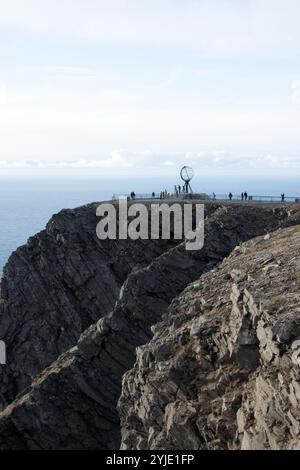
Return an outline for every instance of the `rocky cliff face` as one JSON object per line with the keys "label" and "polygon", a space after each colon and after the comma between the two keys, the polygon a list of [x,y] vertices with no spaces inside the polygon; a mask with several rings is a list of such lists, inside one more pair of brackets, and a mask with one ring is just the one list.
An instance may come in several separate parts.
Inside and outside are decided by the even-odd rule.
{"label": "rocky cliff face", "polygon": [[9,403],[20,392],[29,385],[36,375],[76,343],[81,333],[90,325],[112,311],[121,287],[132,270],[142,266],[147,266],[151,261],[176,244],[173,240],[155,240],[150,246],[142,240],[100,241],[96,235],[96,203],[73,210],[65,210],[54,216],[49,222],[45,230],[29,239],[27,244],[14,252],[4,270],[0,293],[0,337],[6,341],[9,361],[5,368],[1,368],[0,408]]}
{"label": "rocky cliff face", "polygon": [[300,226],[288,229],[282,229],[270,235],[252,240],[236,248],[233,253],[216,268],[203,275],[174,300],[160,323],[153,327],[154,337],[148,344],[137,349],[137,358],[134,368],[123,377],[123,389],[119,404],[122,427],[122,449],[300,449],[300,278],[299,274],[300,252]]}
{"label": "rocky cliff face", "polygon": [[[213,269],[237,247],[232,257],[237,257],[244,249],[240,244],[258,235],[270,233],[279,228],[300,223],[300,214],[297,206],[292,210],[283,207],[277,209],[249,206],[208,204],[206,208],[205,245],[201,251],[185,252],[184,244],[172,241],[148,241],[100,242],[96,237],[95,204],[73,211],[64,211],[50,221],[46,230],[32,239],[14,254],[7,266],[1,286],[0,335],[8,344],[8,365],[1,369],[3,379],[1,389],[3,404],[11,402],[0,415],[0,448],[33,448],[37,449],[72,448],[119,448],[121,439],[119,415],[122,419],[122,448],[172,448],[203,447],[202,440],[214,449],[224,444],[224,436],[205,430],[211,418],[205,411],[211,400],[199,402],[197,410],[201,408],[204,430],[195,427],[194,411],[189,422],[180,406],[193,408],[197,401],[195,387],[215,393],[215,363],[221,376],[230,382],[240,381],[250,387],[250,377],[257,372],[261,359],[259,340],[255,320],[242,313],[244,291],[239,282],[247,277],[239,264],[244,262],[241,257],[227,275],[228,286]],[[243,441],[245,432],[239,430],[242,422],[249,435],[248,441],[258,439],[259,431],[250,422],[253,403],[241,402],[237,393],[225,424],[221,421],[217,428],[228,428],[228,445],[238,449]],[[189,322],[197,320],[200,326],[207,320],[202,314],[202,305],[206,314],[215,307],[217,324],[202,327],[206,333],[202,358],[193,353],[194,342],[188,334]],[[165,426],[180,430],[181,415],[188,429],[192,428],[198,440],[186,432],[171,438],[173,431],[165,430]],[[173,321],[175,307],[178,314],[173,326],[174,338],[169,341],[170,325],[158,324],[153,340],[151,329],[164,315],[164,322]],[[232,300],[226,300],[232,288],[231,281],[235,269],[237,278],[236,307],[231,306]],[[193,284],[180,296],[183,290],[196,279],[199,286],[199,296]],[[187,394],[184,400],[177,389],[180,383]],[[162,343],[157,357],[153,356],[158,340]],[[223,353],[214,350],[217,336]],[[239,411],[239,424],[234,420],[235,406]],[[226,292],[214,305],[214,295],[221,295],[225,288]],[[203,289],[211,299],[210,304],[201,293]],[[136,358],[136,348],[147,343],[144,349],[139,349]],[[123,377],[123,389],[118,411],[117,404],[121,394]],[[204,382],[210,372],[212,381]],[[250,257],[256,255],[256,244]],[[166,385],[160,387],[160,376]],[[260,329],[270,336],[261,324]]]}

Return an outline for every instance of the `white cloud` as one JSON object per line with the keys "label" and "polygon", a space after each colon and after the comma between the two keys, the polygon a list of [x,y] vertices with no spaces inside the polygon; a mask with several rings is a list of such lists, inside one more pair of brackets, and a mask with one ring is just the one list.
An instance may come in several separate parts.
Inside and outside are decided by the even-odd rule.
{"label": "white cloud", "polygon": [[0,24],[3,29],[9,29],[72,39],[96,40],[121,44],[152,45],[182,47],[188,47],[199,51],[205,55],[243,55],[256,53],[262,55],[298,54],[300,48],[300,34],[298,21],[300,14],[300,5],[298,0],[261,0],[241,1],[219,0],[186,1],[156,0],[93,0],[27,0],[1,0],[1,9]]}
{"label": "white cloud", "polygon": [[239,157],[230,154],[229,152],[217,150],[209,152],[187,152],[184,154],[161,154],[148,150],[133,153],[125,150],[113,150],[107,157],[101,158],[85,158],[67,161],[43,161],[37,160],[15,161],[10,161],[0,160],[0,168],[26,168],[55,169],[90,169],[116,170],[120,171],[125,170],[133,170],[137,172],[144,172],[148,170],[156,170],[170,168],[180,168],[184,162],[192,166],[198,171],[210,169],[213,170],[231,169],[244,170],[250,169],[269,170],[291,169],[300,170],[300,158],[284,157],[269,154],[257,156]]}
{"label": "white cloud", "polygon": [[186,160],[188,160],[191,165],[202,168],[227,168],[242,169],[253,168],[261,170],[264,169],[300,169],[300,158],[290,157],[284,157],[277,155],[271,155],[271,154],[255,156],[246,156],[240,157],[233,155],[226,151],[218,151],[192,153],[188,152],[186,155]]}
{"label": "white cloud", "polygon": [[51,65],[42,67],[42,71],[46,73],[48,77],[60,80],[73,81],[85,81],[97,78],[97,74],[95,70],[91,68],[81,67],[59,66],[49,66]]}
{"label": "white cloud", "polygon": [[292,84],[292,98],[291,96],[292,104],[295,105],[299,105],[300,103],[300,80],[294,80]]}
{"label": "white cloud", "polygon": [[169,71],[168,75],[159,85],[160,88],[167,88],[177,83],[183,78],[186,73],[186,71],[183,66],[178,66],[173,68]]}
{"label": "white cloud", "polygon": [[2,81],[0,81],[0,106],[3,105],[5,105],[7,102],[7,89],[6,84]]}
{"label": "white cloud", "polygon": [[[0,0],[0,29],[13,51],[15,41],[34,38],[25,43],[26,58],[16,55],[13,68],[5,55],[1,59],[0,96],[0,158],[4,166],[7,159],[30,168],[34,166],[118,169],[147,168],[154,166],[170,171],[184,160],[204,168],[258,168],[262,165],[281,168],[299,168],[297,162],[282,156],[297,155],[300,147],[299,106],[292,106],[285,96],[290,94],[293,105],[300,105],[300,83],[296,80],[291,91],[286,87],[296,75],[300,50],[300,4],[299,0],[139,0]],[[139,152],[140,148],[156,148],[153,152]],[[58,63],[50,64],[50,57],[56,56]],[[113,147],[131,149],[110,152]],[[282,67],[293,56],[287,68]],[[94,156],[108,155],[101,159]]]}

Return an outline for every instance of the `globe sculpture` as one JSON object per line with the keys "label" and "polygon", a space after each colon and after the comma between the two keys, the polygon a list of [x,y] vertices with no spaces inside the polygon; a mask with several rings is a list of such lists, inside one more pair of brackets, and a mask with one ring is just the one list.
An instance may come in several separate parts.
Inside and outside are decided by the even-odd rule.
{"label": "globe sculpture", "polygon": [[194,176],[194,171],[191,167],[187,166],[185,166],[181,168],[180,175],[181,178],[184,182],[183,191],[186,193],[191,193],[193,192],[191,187],[190,182]]}

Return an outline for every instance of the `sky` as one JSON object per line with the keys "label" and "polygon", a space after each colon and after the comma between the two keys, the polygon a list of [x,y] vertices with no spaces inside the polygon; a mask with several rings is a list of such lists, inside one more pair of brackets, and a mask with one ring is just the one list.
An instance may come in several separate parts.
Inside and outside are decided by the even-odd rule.
{"label": "sky", "polygon": [[300,0],[20,0],[0,0],[0,175],[23,174],[38,171],[53,173],[84,172],[111,176],[173,174],[184,164],[193,166],[196,171],[244,174],[300,175]]}

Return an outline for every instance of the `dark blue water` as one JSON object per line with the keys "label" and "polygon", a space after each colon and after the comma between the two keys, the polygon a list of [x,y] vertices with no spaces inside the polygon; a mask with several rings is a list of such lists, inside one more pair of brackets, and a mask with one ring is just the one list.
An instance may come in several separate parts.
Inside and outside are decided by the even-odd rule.
{"label": "dark blue water", "polygon": [[[172,191],[174,184],[179,182],[170,178],[166,179],[158,178],[116,179],[112,180],[91,178],[63,179],[32,178],[28,177],[16,180],[0,178],[0,274],[11,252],[27,241],[28,237],[42,230],[52,215],[64,208],[73,208],[87,203],[110,199],[113,193],[128,193],[133,190],[137,192],[158,192],[166,188]],[[243,179],[239,177],[231,178],[219,175],[214,177],[194,178],[193,187],[196,191],[221,194],[231,192],[239,194],[243,191],[248,191],[248,194],[265,195],[279,195],[284,191],[286,195],[296,196],[300,194],[300,186],[298,178],[280,180],[276,179],[254,178]]]}
{"label": "dark blue water", "polygon": [[160,191],[162,186],[158,179],[155,183],[150,180],[133,181],[131,182],[127,179],[110,181],[93,178],[72,179],[68,178],[55,180],[54,178],[48,179],[29,178],[16,180],[4,180],[0,178],[0,218],[1,222],[0,229],[0,275],[9,256],[18,246],[25,244],[28,238],[43,229],[52,215],[64,208],[74,208],[88,203],[111,199],[113,193],[129,193],[133,190],[137,192],[151,191]]}

